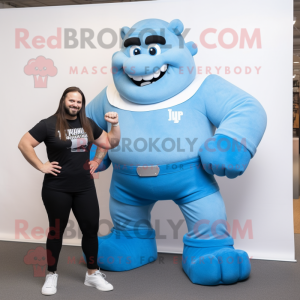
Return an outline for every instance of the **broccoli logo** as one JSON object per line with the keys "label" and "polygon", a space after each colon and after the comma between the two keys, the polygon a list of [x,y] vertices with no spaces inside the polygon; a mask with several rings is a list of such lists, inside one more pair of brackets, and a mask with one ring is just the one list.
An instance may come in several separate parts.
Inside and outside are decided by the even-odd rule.
{"label": "broccoli logo", "polygon": [[40,56],[35,59],[30,59],[27,64],[24,68],[24,71],[26,75],[33,75],[34,81],[34,87],[37,88],[47,88],[48,76],[52,77],[57,75],[57,69],[54,65],[54,62],[50,59],[46,59],[44,56]]}
{"label": "broccoli logo", "polygon": [[40,246],[36,248],[29,250],[25,256],[24,259],[25,264],[34,266],[33,267],[34,278],[35,277],[45,277],[46,274],[47,258],[48,255],[48,263],[50,266],[54,265],[55,261],[55,259],[52,255],[51,251]]}

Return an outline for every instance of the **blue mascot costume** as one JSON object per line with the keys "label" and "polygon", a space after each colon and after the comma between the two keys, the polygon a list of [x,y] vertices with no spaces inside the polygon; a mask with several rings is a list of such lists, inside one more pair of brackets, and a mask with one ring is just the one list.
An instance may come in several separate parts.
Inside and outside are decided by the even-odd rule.
{"label": "blue mascot costume", "polygon": [[114,83],[105,88],[87,107],[87,115],[106,131],[110,131],[110,125],[104,119],[104,114],[111,111],[118,112],[122,138],[118,147],[109,151],[97,171],[103,171],[113,164],[113,172],[110,189],[110,211],[114,226],[109,235],[99,238],[98,264],[102,269],[114,271],[126,271],[142,266],[156,259],[157,255],[155,232],[150,223],[150,213],[156,201],[172,199],[180,208],[187,223],[188,232],[183,239],[184,247],[182,261],[183,269],[193,283],[204,285],[230,284],[247,279],[251,268],[247,253],[233,248],[234,241],[227,231],[225,206],[217,184],[214,175],[234,178],[243,174],[253,156],[266,128],[266,114],[260,103],[250,95],[217,75],[196,76],[196,67],[193,57],[197,52],[197,46],[192,42],[185,43],[181,34],[184,28],[181,20],[174,20],[170,23],[157,19],[147,19],[137,23],[131,28],[123,27],[121,31],[122,49],[113,55],[112,66]]}

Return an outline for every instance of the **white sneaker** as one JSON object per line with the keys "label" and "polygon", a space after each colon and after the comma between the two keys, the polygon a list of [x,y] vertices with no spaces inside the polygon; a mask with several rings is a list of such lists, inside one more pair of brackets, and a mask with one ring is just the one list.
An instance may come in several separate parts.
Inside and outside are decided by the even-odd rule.
{"label": "white sneaker", "polygon": [[103,272],[102,274],[98,269],[94,274],[90,275],[88,275],[88,272],[86,273],[85,280],[84,284],[87,286],[94,287],[102,291],[109,291],[113,290],[113,286],[105,280],[106,276]]}
{"label": "white sneaker", "polygon": [[46,275],[45,282],[42,288],[42,291],[41,291],[43,295],[52,295],[56,293],[57,291],[57,286],[58,274],[54,273],[50,273]]}

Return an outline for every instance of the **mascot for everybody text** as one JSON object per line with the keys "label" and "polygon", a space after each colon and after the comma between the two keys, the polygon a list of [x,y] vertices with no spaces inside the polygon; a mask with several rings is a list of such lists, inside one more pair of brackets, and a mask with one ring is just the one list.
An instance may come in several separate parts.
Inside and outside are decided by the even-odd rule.
{"label": "mascot for everybody text", "polygon": [[99,238],[99,251],[98,264],[103,269],[115,271],[123,271],[137,268],[157,258],[155,232],[150,223],[150,213],[156,201],[172,199],[179,207],[187,221],[188,232],[183,239],[184,246],[182,262],[183,269],[193,283],[204,285],[230,284],[247,279],[251,268],[247,253],[233,248],[234,241],[227,231],[225,206],[217,184],[214,175],[232,178],[242,175],[255,153],[266,127],[266,113],[258,101],[250,95],[217,75],[196,76],[196,67],[193,57],[197,52],[197,46],[192,42],[186,43],[181,35],[184,28],[181,20],[174,20],[170,23],[157,19],[147,19],[137,23],[131,28],[123,27],[121,31],[122,49],[113,55],[112,62],[114,84],[108,85],[87,107],[87,115],[105,130],[109,132],[111,124],[104,121],[104,113],[113,111],[118,112],[122,138],[118,147],[111,150],[98,168],[99,172],[114,164],[110,190],[110,211],[114,226],[109,235]]}

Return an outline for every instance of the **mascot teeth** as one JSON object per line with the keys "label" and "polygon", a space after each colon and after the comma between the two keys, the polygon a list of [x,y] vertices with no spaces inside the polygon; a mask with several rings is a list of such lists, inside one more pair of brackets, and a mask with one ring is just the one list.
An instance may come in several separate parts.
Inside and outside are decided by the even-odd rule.
{"label": "mascot teeth", "polygon": [[165,64],[159,69],[163,72],[165,72],[167,70],[168,66]]}
{"label": "mascot teeth", "polygon": [[143,80],[147,81],[151,81],[149,80],[153,79],[154,75],[154,73],[151,74],[143,76]]}
{"label": "mascot teeth", "polygon": [[143,86],[148,85],[158,80],[162,77],[163,77],[168,68],[167,64],[164,64],[161,68],[153,73],[148,75],[138,76],[134,76],[127,74],[129,78],[131,78],[133,82],[137,85],[142,87]]}
{"label": "mascot teeth", "polygon": [[144,86],[152,83],[150,82],[143,82],[143,84],[142,82],[140,86]]}

